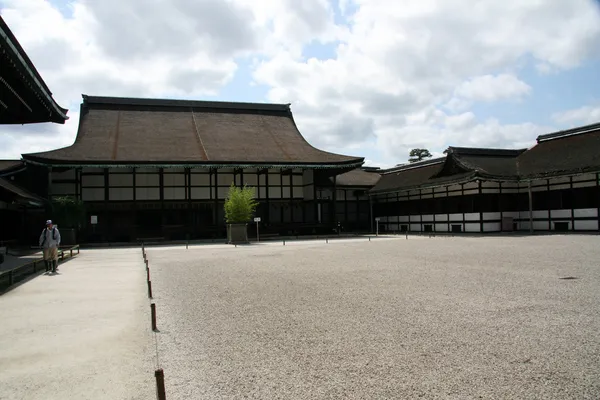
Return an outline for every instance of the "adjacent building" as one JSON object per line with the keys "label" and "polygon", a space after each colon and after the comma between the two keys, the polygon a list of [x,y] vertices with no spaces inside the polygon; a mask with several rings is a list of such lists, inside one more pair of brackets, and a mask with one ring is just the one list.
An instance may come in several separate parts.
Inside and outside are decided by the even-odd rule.
{"label": "adjacent building", "polygon": [[381,178],[370,190],[374,216],[379,219],[381,230],[396,232],[490,232],[513,231],[565,231],[598,232],[600,227],[600,123],[540,136],[532,149],[493,149],[448,147],[446,157],[434,159],[381,171]]}

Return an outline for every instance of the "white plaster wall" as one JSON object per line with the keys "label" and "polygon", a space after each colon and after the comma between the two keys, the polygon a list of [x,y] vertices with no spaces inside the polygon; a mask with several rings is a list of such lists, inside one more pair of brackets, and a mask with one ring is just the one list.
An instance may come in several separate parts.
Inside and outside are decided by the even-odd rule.
{"label": "white plaster wall", "polygon": [[448,217],[450,221],[462,221],[463,219],[463,214],[461,213],[459,214],[449,214]]}
{"label": "white plaster wall", "polygon": [[293,197],[296,198],[303,198],[304,193],[303,188],[304,187],[298,187],[294,186],[293,189]]}
{"label": "white plaster wall", "polygon": [[446,214],[436,214],[435,217],[436,222],[443,221],[448,221],[448,215]]}
{"label": "white plaster wall", "polygon": [[419,224],[410,224],[410,231],[413,232],[420,232],[421,230],[421,225]]}
{"label": "white plaster wall", "polygon": [[102,175],[84,175],[80,178],[82,178],[82,186],[93,187],[104,187],[104,176]]}
{"label": "white plaster wall", "polygon": [[490,212],[488,213],[482,213],[482,216],[483,220],[490,220],[497,219],[501,219],[501,213],[499,212]]}
{"label": "white plaster wall", "polygon": [[545,218],[547,219],[549,214],[547,210],[539,210],[535,211],[532,211],[532,214],[533,218]]}
{"label": "white plaster wall", "polygon": [[501,231],[501,223],[492,222],[494,223],[489,222],[485,222],[483,225],[484,232],[496,232]]}
{"label": "white plaster wall", "polygon": [[[234,181],[234,174],[232,173],[223,173],[219,171],[217,177],[217,182],[218,186],[225,186],[229,187]],[[270,176],[269,179],[271,178]]]}
{"label": "white plaster wall", "polygon": [[478,221],[480,220],[480,216],[479,213],[465,213],[464,216],[465,221]]}
{"label": "white plaster wall", "polygon": [[[261,199],[265,199],[266,197],[266,187],[260,186],[258,192],[258,197]],[[312,187],[311,189],[311,194],[312,192]]]}
{"label": "white plaster wall", "polygon": [[221,199],[225,199],[227,196],[229,191],[229,187],[218,187],[217,194],[218,198]]}
{"label": "white plaster wall", "polygon": [[199,188],[192,187],[191,190],[191,199],[210,199],[210,188],[206,187],[197,187]]}
{"label": "white plaster wall", "polygon": [[244,173],[244,185],[251,186],[257,186],[258,184],[258,178],[255,171],[254,172]]}
{"label": "white plaster wall", "polygon": [[589,187],[597,186],[595,181],[590,181],[592,182],[574,182],[573,185],[574,188]]}
{"label": "white plaster wall", "polygon": [[574,229],[577,230],[598,230],[598,221],[596,220],[588,220],[586,221],[574,221]]}
{"label": "white plaster wall", "polygon": [[409,216],[399,216],[398,219],[399,222],[409,222]]}
{"label": "white plaster wall", "polygon": [[136,174],[136,186],[159,186],[160,182],[160,179],[158,174]]}
{"label": "white plaster wall", "polygon": [[114,201],[129,201],[133,200],[133,188],[109,188],[109,200]]}
{"label": "white plaster wall", "polygon": [[434,216],[432,215],[423,215],[422,217],[422,221],[425,222],[433,222],[434,218]]}
{"label": "white plaster wall", "polygon": [[275,199],[276,198],[280,198],[282,197],[282,193],[280,188],[278,187],[270,187],[268,188],[269,198]]}
{"label": "white plaster wall", "polygon": [[136,199],[139,200],[159,200],[160,198],[160,193],[159,188],[138,188],[140,187],[136,188]]}
{"label": "white plaster wall", "polygon": [[548,227],[549,225],[547,221],[533,221],[533,226],[534,230],[548,230]]}
{"label": "white plaster wall", "polygon": [[505,217],[510,217],[515,218],[515,219],[520,217],[520,213],[518,211],[516,212],[511,211],[509,212],[504,212],[501,214]]}
{"label": "white plaster wall", "polygon": [[191,174],[190,177],[191,186],[209,186],[210,184],[210,175],[208,174],[204,174],[194,173],[196,174]]}
{"label": "white plaster wall", "polygon": [[434,228],[436,232],[447,232],[449,231],[448,226],[447,224],[438,224],[436,223]]}
{"label": "white plaster wall", "polygon": [[464,228],[465,232],[480,232],[480,230],[481,228],[479,223],[465,223],[465,224]]}
{"label": "white plaster wall", "polygon": [[104,188],[82,188],[82,200],[85,201],[103,201],[104,199]]}
{"label": "white plaster wall", "polygon": [[571,210],[551,210],[551,215],[552,219],[561,218],[571,218]]}
{"label": "white plaster wall", "polygon": [[597,217],[597,211],[596,207],[591,209],[574,209],[574,216],[577,217]]}
{"label": "white plaster wall", "polygon": [[163,195],[165,200],[182,200],[186,198],[185,193],[185,188],[183,187],[165,187],[163,190]]}
{"label": "white plaster wall", "polygon": [[410,218],[410,222],[420,222],[420,215],[411,215]]}
{"label": "white plaster wall", "polygon": [[387,219],[388,222],[397,222],[399,221],[399,217],[397,216],[388,216]]}
{"label": "white plaster wall", "polygon": [[[281,188],[281,197],[285,199],[289,199],[291,195],[291,192],[289,186],[285,186]],[[343,199],[343,197],[339,199]]]}
{"label": "white plaster wall", "polygon": [[109,174],[109,187],[116,187],[129,186],[129,187],[133,186],[133,174]]}

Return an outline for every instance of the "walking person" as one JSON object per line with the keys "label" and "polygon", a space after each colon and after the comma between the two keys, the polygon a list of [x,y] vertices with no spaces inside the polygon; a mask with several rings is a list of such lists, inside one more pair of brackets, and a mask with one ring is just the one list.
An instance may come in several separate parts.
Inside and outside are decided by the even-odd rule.
{"label": "walking person", "polygon": [[58,249],[61,240],[60,233],[58,229],[51,220],[46,220],[46,228],[42,232],[39,239],[39,244],[43,249],[43,255],[46,268],[46,272],[52,271],[53,273],[56,272],[58,264]]}

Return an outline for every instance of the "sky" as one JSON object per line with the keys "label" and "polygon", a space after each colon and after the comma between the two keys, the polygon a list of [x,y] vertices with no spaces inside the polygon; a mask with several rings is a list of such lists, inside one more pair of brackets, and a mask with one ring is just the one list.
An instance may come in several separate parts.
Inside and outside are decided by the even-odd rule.
{"label": "sky", "polygon": [[76,135],[82,95],[289,103],[300,131],[314,147],[338,153],[365,157],[368,166],[389,167],[407,161],[410,148],[427,148],[437,157],[449,146],[509,148],[533,147],[537,135],[600,121],[600,1],[591,0],[301,0],[0,0],[0,12],[62,107],[69,108],[67,124],[0,125],[0,158],[20,158],[20,154],[47,150],[72,145]]}

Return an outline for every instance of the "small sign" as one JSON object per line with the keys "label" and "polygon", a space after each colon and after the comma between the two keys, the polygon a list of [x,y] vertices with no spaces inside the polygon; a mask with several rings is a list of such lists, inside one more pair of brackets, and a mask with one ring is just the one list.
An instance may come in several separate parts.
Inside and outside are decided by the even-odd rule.
{"label": "small sign", "polygon": [[254,222],[260,222],[261,220],[261,218],[259,217],[255,217],[254,220]]}
{"label": "small sign", "polygon": [[378,217],[374,219],[376,220],[374,221],[379,222],[380,220],[380,218]]}
{"label": "small sign", "polygon": [[96,224],[98,223],[98,217],[96,215],[92,215],[91,218],[91,224],[95,225]]}

